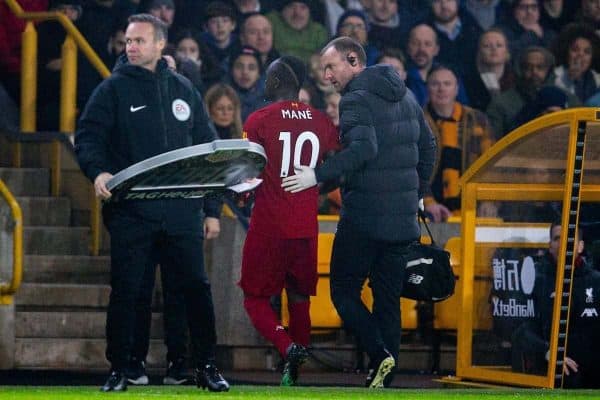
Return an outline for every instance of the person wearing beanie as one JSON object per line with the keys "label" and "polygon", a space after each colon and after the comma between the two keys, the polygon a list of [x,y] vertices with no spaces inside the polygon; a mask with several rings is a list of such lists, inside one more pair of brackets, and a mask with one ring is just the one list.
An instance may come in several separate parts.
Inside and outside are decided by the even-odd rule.
{"label": "person wearing beanie", "polygon": [[260,54],[256,49],[248,46],[243,46],[230,58],[229,67],[229,80],[231,85],[237,92],[241,102],[241,107],[242,121],[245,121],[249,114],[263,106],[265,101],[264,96],[264,81],[261,77],[262,73],[262,66]]}
{"label": "person wearing beanie", "polygon": [[368,39],[369,25],[367,17],[361,10],[348,10],[340,16],[336,29],[336,36],[347,36],[353,38],[362,45],[367,55],[367,66],[375,65],[380,54],[380,50],[376,47],[370,44]]}
{"label": "person wearing beanie", "polygon": [[267,16],[271,22],[273,29],[273,41],[275,49],[282,54],[288,54],[298,57],[307,65],[311,54],[319,49],[328,39],[327,31],[322,25],[312,20],[309,0],[296,0],[290,1],[281,1],[279,10],[270,12]]}
{"label": "person wearing beanie", "polygon": [[236,15],[234,9],[228,4],[222,1],[213,1],[207,5],[205,12],[205,18],[204,31],[202,34],[202,38],[218,61],[224,67],[228,60],[239,47],[238,37],[234,32],[236,28]]}
{"label": "person wearing beanie", "polygon": [[[308,359],[307,347],[310,342],[310,296],[316,294],[317,280],[318,191],[317,187],[295,194],[286,193],[281,186],[282,177],[294,174],[296,163],[314,166],[320,164],[327,153],[337,148],[338,136],[336,129],[323,113],[298,100],[298,94],[306,75],[304,63],[294,56],[284,56],[271,63],[267,71],[265,96],[273,103],[251,114],[244,125],[244,134],[247,139],[263,146],[269,161],[260,178],[264,180],[255,193],[255,202],[248,232],[243,249],[241,277],[239,284],[244,293],[244,307],[255,328],[277,348],[285,362],[281,382],[282,387],[297,385],[300,366]],[[289,314],[289,330],[285,330],[278,315],[271,309],[270,296],[280,295],[285,287],[287,295],[287,307]]]}

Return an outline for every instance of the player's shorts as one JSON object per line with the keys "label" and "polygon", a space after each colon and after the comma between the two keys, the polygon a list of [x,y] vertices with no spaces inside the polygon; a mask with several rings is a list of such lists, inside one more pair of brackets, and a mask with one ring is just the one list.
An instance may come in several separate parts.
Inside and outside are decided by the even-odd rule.
{"label": "player's shorts", "polygon": [[317,237],[290,239],[280,239],[263,235],[250,229],[247,235],[243,250],[241,278],[239,284],[245,294],[263,297],[277,295],[285,288],[302,295],[316,295],[317,273]]}

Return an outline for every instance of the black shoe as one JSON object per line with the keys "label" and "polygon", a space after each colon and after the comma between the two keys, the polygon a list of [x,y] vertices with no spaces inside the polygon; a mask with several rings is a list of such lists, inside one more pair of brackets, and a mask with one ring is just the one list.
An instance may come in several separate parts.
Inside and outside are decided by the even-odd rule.
{"label": "black shoe", "polygon": [[382,388],[387,387],[391,384],[392,376],[390,374],[395,366],[395,361],[391,354],[385,349],[381,356],[372,360],[369,366],[369,372],[366,379],[365,386],[369,388]]}
{"label": "black shoe", "polygon": [[149,385],[149,379],[146,374],[145,367],[145,363],[143,360],[139,360],[135,358],[132,358],[127,369],[126,374],[128,382],[134,385]]}
{"label": "black shoe", "polygon": [[179,385],[184,383],[188,381],[188,377],[186,373],[185,360],[186,359],[180,358],[174,361],[169,361],[167,370],[166,375],[163,379],[163,385]]}
{"label": "black shoe", "polygon": [[103,392],[116,391],[127,391],[127,380],[126,375],[120,372],[116,371],[112,371],[105,384],[99,389]]}
{"label": "black shoe", "polygon": [[217,368],[214,364],[207,364],[203,369],[197,368],[195,372],[196,383],[199,388],[208,389],[209,391],[216,392],[228,391],[230,387],[227,381],[222,376]]}
{"label": "black shoe", "polygon": [[281,386],[292,386],[296,385],[298,379],[298,375],[299,367],[306,361],[308,357],[308,353],[305,347],[301,345],[293,343],[288,350],[286,360],[284,366],[281,382]]}

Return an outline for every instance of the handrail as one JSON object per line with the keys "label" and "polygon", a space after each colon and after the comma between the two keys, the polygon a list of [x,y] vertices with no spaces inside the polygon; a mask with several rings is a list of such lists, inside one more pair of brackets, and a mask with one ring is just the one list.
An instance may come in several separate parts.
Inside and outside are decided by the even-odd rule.
{"label": "handrail", "polygon": [[73,38],[77,45],[95,68],[104,79],[110,76],[110,72],[103,62],[72,22],[63,14],[59,12],[27,12],[23,10],[16,0],[5,0],[8,6],[14,14],[18,17],[29,21],[34,20],[57,20],[67,32],[67,34]]}
{"label": "handrail", "polygon": [[[77,60],[77,47],[81,50],[91,64],[104,79],[110,76],[110,71],[70,19],[60,12],[25,12],[16,0],[6,0],[6,4],[16,17],[29,21],[23,33],[22,58],[21,123],[21,132],[36,132],[37,60],[37,33],[31,21],[46,20],[57,20],[67,32],[67,36],[62,48],[63,67],[61,73],[60,132],[74,132],[76,108],[75,102],[76,92]],[[100,210],[97,199],[92,198],[90,207],[91,217],[91,254],[98,255],[101,239]],[[58,196],[60,192],[61,172],[61,148],[59,142],[53,142],[51,149],[52,180],[51,191],[53,196]],[[13,150],[13,166],[21,167],[21,144],[17,142]]]}
{"label": "handrail", "polygon": [[14,295],[20,286],[22,279],[23,249],[23,220],[21,208],[13,195],[0,178],[0,196],[4,198],[11,209],[12,215],[15,223],[13,233],[13,268],[12,279],[9,284],[4,283],[0,283],[0,305],[5,305],[12,304]]}

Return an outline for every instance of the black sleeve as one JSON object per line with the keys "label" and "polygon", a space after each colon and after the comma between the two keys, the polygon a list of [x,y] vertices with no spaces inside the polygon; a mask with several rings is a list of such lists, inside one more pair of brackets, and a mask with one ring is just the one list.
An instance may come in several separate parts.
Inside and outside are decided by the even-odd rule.
{"label": "black sleeve", "polygon": [[365,162],[376,157],[378,150],[377,139],[371,112],[366,101],[356,94],[349,94],[344,96],[340,102],[340,124],[343,128],[341,140],[342,142],[342,150],[324,161],[315,171],[318,183],[336,179],[343,175],[361,168]]}
{"label": "black sleeve", "polygon": [[116,127],[116,105],[109,81],[105,81],[95,89],[88,102],[80,119],[75,137],[75,151],[80,167],[85,175],[93,182],[98,175],[103,172],[115,173],[114,166],[111,165],[110,156],[110,144],[109,140],[111,132]]}
{"label": "black sleeve", "polygon": [[419,160],[417,166],[417,171],[419,179],[419,198],[422,198],[426,195],[431,195],[430,180],[434,166],[437,148],[436,139],[426,121],[425,121],[423,113],[419,106],[417,108],[420,133],[418,145],[419,151]]}

